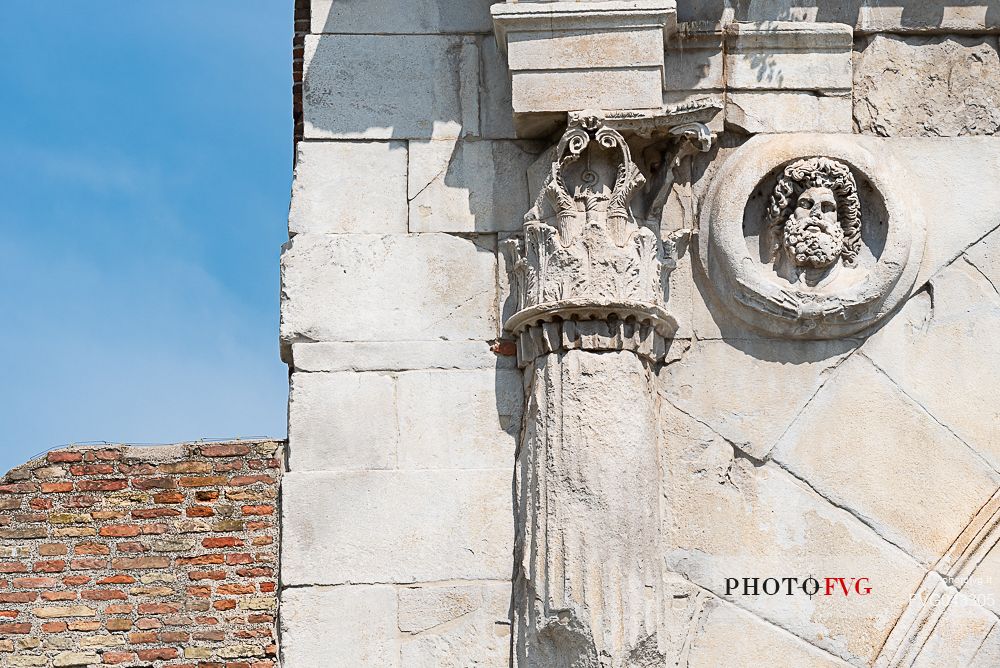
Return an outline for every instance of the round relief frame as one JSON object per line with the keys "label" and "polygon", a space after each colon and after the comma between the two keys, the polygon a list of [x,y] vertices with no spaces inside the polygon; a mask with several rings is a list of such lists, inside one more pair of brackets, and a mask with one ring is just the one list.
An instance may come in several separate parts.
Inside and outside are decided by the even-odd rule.
{"label": "round relief frame", "polygon": [[[870,328],[893,309],[911,292],[924,250],[924,218],[916,198],[905,199],[906,173],[889,153],[885,142],[849,135],[796,134],[755,136],[733,153],[714,176],[700,216],[699,248],[702,265],[720,300],[742,321],[766,334],[799,339],[831,339],[849,336]],[[798,291],[768,273],[771,269],[752,256],[744,232],[744,212],[752,196],[778,169],[798,159],[822,156],[838,160],[866,179],[883,200],[887,219],[885,244],[874,265],[860,282],[838,291],[809,294]]]}

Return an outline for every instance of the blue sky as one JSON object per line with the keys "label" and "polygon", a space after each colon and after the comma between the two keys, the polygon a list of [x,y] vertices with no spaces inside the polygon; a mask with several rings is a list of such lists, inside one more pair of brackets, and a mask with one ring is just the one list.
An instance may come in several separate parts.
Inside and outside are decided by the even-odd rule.
{"label": "blue sky", "polygon": [[279,251],[285,238],[292,159],[291,82],[292,0],[3,0],[0,48],[0,258],[0,473],[57,444],[82,441],[159,442],[235,436],[285,436],[287,375],[278,355]]}

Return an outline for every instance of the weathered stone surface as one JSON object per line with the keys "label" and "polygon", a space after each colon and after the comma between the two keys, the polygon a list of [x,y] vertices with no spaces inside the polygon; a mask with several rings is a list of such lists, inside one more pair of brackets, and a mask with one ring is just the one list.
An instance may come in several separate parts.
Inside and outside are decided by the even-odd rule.
{"label": "weathered stone surface", "polygon": [[522,136],[545,136],[550,130],[546,121],[557,112],[591,109],[652,109],[661,107],[664,57],[664,35],[676,26],[674,3],[648,1],[639,3],[610,1],[601,3],[542,2],[498,3],[491,7],[497,40],[506,56],[512,76],[512,103],[516,127]]}
{"label": "weathered stone surface", "polygon": [[826,96],[805,92],[794,91],[785,93],[773,92],[733,92],[726,95],[726,124],[749,134],[785,132],[812,132],[851,133],[853,125],[851,97],[847,94]]}
{"label": "weathered stone surface", "polygon": [[490,35],[479,40],[481,86],[480,91],[480,136],[491,139],[516,138],[516,134],[513,123],[512,91],[511,75],[506,63],[506,57],[500,50],[494,37]]}
{"label": "weathered stone surface", "polygon": [[400,666],[398,631],[396,621],[396,593],[392,586],[343,586],[332,588],[314,587],[287,589],[283,592],[281,610],[283,663],[292,666],[317,667],[330,665],[332,656],[342,665],[363,668],[392,668]]}
{"label": "weathered stone surface", "polygon": [[283,278],[282,337],[286,345],[299,340],[338,341],[394,341],[448,339],[489,339],[497,337],[496,306],[496,262],[492,239],[466,240],[443,234],[397,236],[357,235],[299,235],[289,242],[282,256]]}
{"label": "weathered stone surface", "polygon": [[[847,508],[887,539],[927,565],[939,558],[1000,484],[1000,478],[984,461],[903,392],[895,384],[861,355],[854,355],[843,364],[836,376],[820,391],[775,448],[774,459],[807,482],[836,505]],[[905,471],[906,480],[920,480],[919,484],[886,484]]]}
{"label": "weathered stone surface", "polygon": [[406,195],[407,183],[407,150],[404,142],[301,142],[298,146],[289,217],[290,234],[309,233],[407,233]]}
{"label": "weathered stone surface", "polygon": [[1000,64],[995,37],[981,38],[952,36],[931,38],[876,35],[858,55],[854,74],[855,96],[854,117],[861,132],[886,136],[940,136],[993,135],[1000,127]]}
{"label": "weathered stone surface", "polygon": [[532,142],[431,140],[410,142],[409,197],[409,224],[411,232],[482,232],[513,231],[521,229],[524,213],[532,204],[527,189],[526,169],[536,158],[541,147]]}
{"label": "weathered stone surface", "polygon": [[309,372],[328,371],[397,371],[439,369],[457,369],[468,370],[515,366],[514,357],[494,352],[488,341],[409,341],[403,344],[396,342],[333,342],[297,343],[293,345],[293,356],[296,369]]}
{"label": "weathered stone surface", "polygon": [[305,67],[303,97],[305,132],[306,138],[445,138],[477,133],[479,115],[478,92],[478,55],[475,38],[420,35],[309,35],[305,41]]}
{"label": "weathered stone surface", "polygon": [[888,3],[883,0],[849,0],[841,2],[825,2],[818,0],[694,0],[678,3],[678,21],[702,21],[727,23],[734,20],[755,22],[772,21],[829,22],[853,25],[856,33],[914,33],[996,32],[1000,27],[1000,18],[990,2],[972,3],[936,0],[904,0]]}
{"label": "weathered stone surface", "polygon": [[768,623],[732,605],[727,604],[713,597],[707,599],[700,615],[691,621],[699,626],[687,652],[686,663],[680,664],[693,668],[747,668],[753,666],[771,666],[775,668],[846,668],[849,664]]}
{"label": "weathered stone surface", "polygon": [[506,579],[511,574],[512,544],[511,474],[509,470],[381,471],[342,473],[289,473],[283,481],[283,582],[287,585],[393,582],[403,583],[455,579]]}
{"label": "weathered stone surface", "polygon": [[[895,318],[863,347],[863,352],[911,397],[939,421],[989,461],[994,468],[1000,469],[1000,442],[997,438],[997,425],[1000,421],[1000,407],[992,393],[969,389],[990,387],[995,380],[1000,364],[1000,351],[994,346],[977,344],[1000,339],[1000,297],[988,279],[961,257],[931,280],[933,296],[926,290],[915,295]],[[980,257],[983,244],[974,247]]]}
{"label": "weathered stone surface", "polygon": [[[398,439],[394,380],[390,376],[377,373],[294,373],[291,380],[289,402],[289,468],[295,471],[308,471],[391,468],[395,464]],[[358,419],[366,415],[370,419]]]}
{"label": "weathered stone surface", "polygon": [[853,34],[849,26],[834,23],[770,22],[759,23],[736,23],[726,26],[726,84],[730,89],[749,90],[774,90],[849,91],[851,87]]}
{"label": "weathered stone surface", "polygon": [[[736,454],[730,445],[699,423],[666,405],[660,419],[665,448],[665,549],[667,566],[702,587],[848,662],[865,666],[873,659],[922,578],[924,569],[848,513],[833,506],[774,464],[761,465]],[[819,577],[835,573],[863,573],[875,584],[870,595],[855,597],[791,595],[773,596],[725,595],[726,578]]]}
{"label": "weathered stone surface", "polygon": [[659,390],[667,401],[704,424],[751,456],[764,459],[803,408],[852,348],[852,343],[843,341],[817,342],[799,342],[759,339],[740,341],[703,341],[695,343],[679,362],[666,367],[660,374]]}
{"label": "weathered stone surface", "polygon": [[665,55],[664,90],[673,92],[678,91],[697,91],[720,90],[725,87],[723,41],[721,32],[716,25],[691,24],[682,27],[681,35],[668,43]]}
{"label": "weathered stone surface", "polygon": [[311,32],[316,33],[405,33],[456,33],[489,32],[492,28],[489,8],[493,0],[465,0],[458,4],[450,0],[417,0],[401,4],[393,0],[367,0],[362,3],[340,0],[311,0]]}
{"label": "weathered stone surface", "polygon": [[510,638],[510,621],[508,615],[511,588],[505,584],[488,584],[411,588],[399,588],[399,629],[408,634],[402,641],[402,665],[415,668],[463,668],[470,665],[479,668],[507,668],[509,664]]}
{"label": "weathered stone surface", "polygon": [[[521,373],[515,370],[495,371],[435,371],[402,373],[398,377],[397,397],[398,431],[400,435],[398,467],[411,469],[430,468],[506,468],[511,465],[520,428],[523,399]],[[394,421],[384,414],[389,425]]]}
{"label": "weathered stone surface", "polygon": [[[910,197],[919,197],[928,222],[924,259],[916,281],[918,287],[968,248],[998,226],[997,212],[1000,208],[1000,189],[984,187],[983,170],[1000,166],[1000,147],[992,137],[964,137],[960,138],[903,138],[888,140],[886,144],[905,171]],[[933,221],[948,221],[948,224],[933,224]]]}

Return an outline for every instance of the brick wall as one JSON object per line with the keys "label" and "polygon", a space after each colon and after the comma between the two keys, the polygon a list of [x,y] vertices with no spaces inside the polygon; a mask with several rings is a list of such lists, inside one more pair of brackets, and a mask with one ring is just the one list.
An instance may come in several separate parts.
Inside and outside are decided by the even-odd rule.
{"label": "brick wall", "polygon": [[278,492],[283,444],[275,441],[237,441],[157,447],[76,448],[54,451],[8,473],[0,482],[0,666],[7,668],[111,665],[159,668],[271,668],[276,665],[276,592],[278,580]]}

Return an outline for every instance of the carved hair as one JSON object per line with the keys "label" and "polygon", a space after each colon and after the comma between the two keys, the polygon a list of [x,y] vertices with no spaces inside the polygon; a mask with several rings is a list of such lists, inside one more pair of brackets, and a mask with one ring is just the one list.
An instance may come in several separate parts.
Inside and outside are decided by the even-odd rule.
{"label": "carved hair", "polygon": [[771,255],[772,260],[780,250],[782,231],[786,221],[796,206],[798,198],[807,188],[825,187],[831,190],[836,198],[838,219],[845,235],[841,256],[846,266],[855,266],[861,244],[861,227],[860,202],[854,177],[847,165],[829,158],[815,157],[799,160],[788,165],[779,179],[772,195],[768,212]]}

